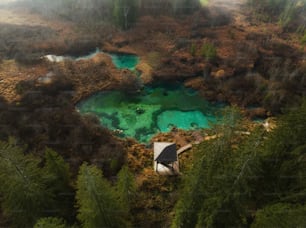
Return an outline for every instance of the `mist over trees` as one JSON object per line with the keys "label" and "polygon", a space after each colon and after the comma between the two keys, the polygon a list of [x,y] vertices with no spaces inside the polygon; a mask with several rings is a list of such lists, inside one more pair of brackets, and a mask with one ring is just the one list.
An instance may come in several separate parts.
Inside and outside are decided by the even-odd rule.
{"label": "mist over trees", "polygon": [[137,17],[138,9],[136,0],[114,0],[113,15],[116,26],[117,25],[121,28],[125,30],[126,30],[130,27],[132,23],[134,23]]}
{"label": "mist over trees", "polygon": [[[0,227],[9,227],[62,228],[69,227],[166,227],[240,227],[306,227],[306,99],[306,65],[298,65],[297,61],[305,61],[305,49],[296,52],[298,48],[284,45],[277,41],[295,41],[298,47],[299,39],[292,40],[289,36],[298,35],[306,46],[306,0],[247,0],[258,19],[252,29],[254,33],[249,33],[248,28],[229,23],[219,26],[215,14],[206,17],[189,30],[183,30],[191,20],[206,12],[205,10],[191,14],[200,8],[199,0],[20,0],[30,11],[60,21],[67,21],[77,28],[91,28],[92,33],[83,32],[85,38],[73,41],[68,37],[62,46],[48,44],[47,39],[56,39],[60,33],[46,26],[37,27],[29,25],[4,24],[6,29],[0,30],[0,52],[1,84],[6,78],[28,73],[24,69],[42,67],[42,71],[31,71],[40,78],[22,80],[11,90],[20,96],[18,101],[10,102],[0,95]],[[194,143],[191,150],[179,156],[182,175],[170,177],[156,175],[152,169],[153,149],[132,139],[118,139],[111,131],[102,127],[98,118],[89,114],[82,116],[75,110],[74,95],[78,88],[86,88],[86,96],[102,88],[87,86],[94,84],[101,85],[117,78],[107,66],[110,62],[99,61],[99,57],[86,61],[68,61],[58,64],[44,62],[41,57],[47,51],[78,56],[100,45],[101,41],[93,36],[110,35],[103,28],[104,24],[111,28],[114,45],[118,34],[118,48],[123,43],[135,50],[142,60],[144,54],[153,70],[174,68],[174,76],[167,83],[172,83],[186,66],[193,68],[193,62],[206,65],[196,73],[196,80],[204,78],[203,85],[208,87],[198,88],[200,93],[215,86],[217,93],[212,90],[211,96],[215,99],[227,91],[237,92],[237,97],[244,99],[244,110],[263,105],[264,118],[271,115],[286,113],[276,118],[276,125],[270,132],[264,129],[265,124],[251,123],[242,118],[242,113],[236,108],[225,109],[224,118],[209,129],[186,132],[180,139],[165,135],[154,137],[151,142],[159,140],[179,140]],[[239,53],[251,54],[253,50],[262,49],[247,74],[245,69],[223,77],[228,67],[239,67],[238,63],[223,63],[229,60],[235,60],[236,54],[230,59],[220,60],[222,55],[220,34],[215,31],[219,30],[228,38],[225,45],[240,43],[241,32],[250,38],[243,41]],[[141,79],[133,74],[125,74],[120,87],[129,96],[143,86]],[[144,49],[137,50],[147,40],[138,38],[140,32],[154,41],[158,39],[151,34],[159,33],[166,42],[149,45],[153,51],[149,53]],[[173,28],[184,31],[168,35],[166,29],[155,30],[163,19],[178,22]],[[259,20],[268,21],[269,26],[279,28],[279,34],[268,31]],[[16,62],[17,73],[5,74],[10,70],[7,64],[14,58]],[[38,82],[49,71],[53,76],[50,85]],[[135,24],[141,16],[147,16],[139,20],[149,31],[139,29]],[[262,103],[249,102],[252,96],[258,96]],[[154,21],[155,28],[147,25],[146,18]],[[180,137],[180,129],[172,129],[175,137]],[[125,38],[135,31],[136,40]],[[126,31],[135,25],[135,30],[126,33],[113,28]],[[175,45],[166,45],[172,38]],[[260,39],[266,44],[257,46]],[[37,50],[33,49],[30,43],[36,44]],[[221,99],[227,100],[230,93]],[[206,27],[202,31],[196,27]],[[202,84],[201,79],[194,84]],[[163,47],[170,47],[166,52]],[[239,62],[246,62],[240,57]]]}
{"label": "mist over trees", "polygon": [[36,0],[24,0],[24,4],[34,12],[42,14],[47,17],[57,17],[82,24],[110,22],[125,30],[131,27],[136,20],[138,16],[145,15],[159,15],[163,14],[169,15],[188,14],[200,8],[200,4],[199,0],[167,0],[163,1],[149,0],[94,0],[56,0],[52,1]]}
{"label": "mist over trees", "polygon": [[25,0],[25,5],[29,7],[34,11],[42,14],[47,17],[59,17],[66,20],[81,23],[96,21],[107,21],[112,18],[112,14],[113,0],[100,0],[102,1],[94,0],[88,0],[84,1],[80,0],[56,0],[52,1],[36,0]]}
{"label": "mist over trees", "polygon": [[257,13],[258,18],[260,18],[265,21],[270,21],[277,20],[281,26],[285,29],[294,31],[303,32],[306,28],[306,19],[305,15],[306,5],[306,0],[269,0],[271,1],[263,0],[248,0],[249,5],[254,8]]}

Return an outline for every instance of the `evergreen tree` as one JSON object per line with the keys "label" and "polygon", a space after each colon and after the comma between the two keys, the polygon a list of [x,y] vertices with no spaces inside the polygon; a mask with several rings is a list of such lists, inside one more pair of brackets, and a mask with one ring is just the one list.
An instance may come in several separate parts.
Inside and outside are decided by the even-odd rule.
{"label": "evergreen tree", "polygon": [[294,205],[281,203],[277,203],[277,204],[270,205],[260,210],[256,213],[256,217],[255,221],[252,225],[251,227],[253,228],[286,227],[306,227],[306,206],[300,205]]}
{"label": "evergreen tree", "polygon": [[[237,227],[245,226],[262,227],[305,227],[306,182],[305,178],[306,168],[306,100],[300,108],[294,109],[279,120],[277,128],[271,133],[266,133],[260,128],[254,130],[250,135],[242,137],[234,123],[234,118],[225,118],[224,124],[219,124],[214,131],[219,133],[217,138],[200,144],[195,156],[195,164],[186,178],[181,196],[175,208],[176,215],[172,227],[226,227],[230,226]],[[255,208],[259,208],[255,216],[255,223],[254,216]]]}
{"label": "evergreen tree", "polygon": [[77,217],[84,227],[92,228],[99,227],[123,227],[126,225],[124,220],[122,217],[123,212],[116,198],[115,193],[108,182],[103,178],[102,171],[94,166],[90,166],[85,163],[80,168],[77,180],[77,190],[76,197],[78,209],[78,213]]}
{"label": "evergreen tree", "polygon": [[306,129],[306,99],[301,106],[292,110],[281,118],[279,119],[277,127],[268,138],[265,144],[264,153],[262,160],[262,165],[264,172],[264,179],[262,180],[264,183],[262,190],[262,202],[268,202],[282,200],[282,202],[294,203],[297,202],[306,202],[306,181],[304,177],[306,172],[306,139],[305,135]]}
{"label": "evergreen tree", "polygon": [[135,199],[136,193],[136,185],[134,177],[130,171],[129,170],[127,166],[123,166],[119,173],[118,172],[117,190],[118,196],[122,204],[125,211],[128,212],[130,211],[131,206],[133,203]]}
{"label": "evergreen tree", "polygon": [[52,192],[47,188],[47,184],[50,179],[50,175],[45,172],[39,166],[40,160],[30,155],[24,155],[21,148],[17,147],[11,139],[9,143],[0,142],[0,177],[1,185],[0,190],[3,197],[1,204],[4,215],[10,218],[13,224],[17,227],[26,227],[33,226],[35,221],[41,216],[48,214],[48,210],[53,208],[54,202]]}
{"label": "evergreen tree", "polygon": [[[200,144],[196,152],[195,163],[186,178],[184,183],[184,187],[180,199],[175,208],[176,215],[173,223],[173,227],[222,227],[233,226],[233,227],[246,225],[247,221],[250,216],[245,208],[252,192],[249,186],[253,181],[254,177],[258,176],[258,151],[261,146],[262,135],[262,131],[256,131],[253,135],[242,137],[239,116],[236,111],[231,109],[226,111],[226,116],[220,124],[216,126],[214,130],[217,137],[213,140],[204,142]],[[241,146],[237,148],[237,143],[241,143]]]}
{"label": "evergreen tree", "polygon": [[177,14],[189,14],[193,12],[197,9],[199,9],[200,5],[200,1],[198,0],[172,0],[171,2],[173,6],[174,13]]}
{"label": "evergreen tree", "polygon": [[54,151],[50,149],[46,149],[45,154],[45,160],[44,171],[50,175],[52,175],[48,182],[48,189],[52,191],[55,196],[55,200],[56,202],[54,210],[56,215],[58,215],[67,219],[67,221],[72,221],[75,216],[73,203],[74,199],[74,193],[73,189],[70,184],[71,179],[71,175],[70,171],[69,164],[65,162],[63,158]]}
{"label": "evergreen tree", "polygon": [[136,0],[114,0],[113,15],[115,23],[121,28],[125,30],[127,30],[136,20],[138,12],[138,5]]}
{"label": "evergreen tree", "polygon": [[35,223],[34,228],[68,228],[68,227],[63,219],[52,217],[45,217],[47,218],[42,218],[38,220],[36,224]]}

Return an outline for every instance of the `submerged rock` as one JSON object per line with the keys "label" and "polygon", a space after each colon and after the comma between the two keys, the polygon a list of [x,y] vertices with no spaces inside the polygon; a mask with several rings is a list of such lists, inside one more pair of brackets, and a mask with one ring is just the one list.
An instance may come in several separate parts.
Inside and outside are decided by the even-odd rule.
{"label": "submerged rock", "polygon": [[140,108],[137,108],[136,111],[137,114],[140,115],[145,113],[145,110]]}

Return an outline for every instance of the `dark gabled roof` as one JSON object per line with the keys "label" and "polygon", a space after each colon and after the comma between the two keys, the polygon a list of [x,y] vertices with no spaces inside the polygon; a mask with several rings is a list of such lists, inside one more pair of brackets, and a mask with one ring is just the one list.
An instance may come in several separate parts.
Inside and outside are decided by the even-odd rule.
{"label": "dark gabled roof", "polygon": [[154,160],[157,162],[173,162],[177,161],[177,156],[176,145],[175,143],[171,143],[155,142],[154,145]]}

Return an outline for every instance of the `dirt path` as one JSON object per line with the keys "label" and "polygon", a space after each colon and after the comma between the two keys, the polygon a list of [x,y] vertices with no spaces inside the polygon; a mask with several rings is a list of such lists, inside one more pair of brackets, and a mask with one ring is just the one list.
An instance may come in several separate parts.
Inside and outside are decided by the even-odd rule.
{"label": "dirt path", "polygon": [[219,7],[224,7],[228,9],[229,10],[234,11],[238,9],[244,4],[246,4],[246,0],[210,0],[209,4],[210,6]]}
{"label": "dirt path", "polygon": [[247,2],[246,0],[210,0],[209,5],[210,8],[224,11],[225,13],[229,13],[233,18],[233,23],[238,26],[242,26],[244,27],[249,26],[249,24],[246,20],[246,17],[245,12],[243,9]]}

